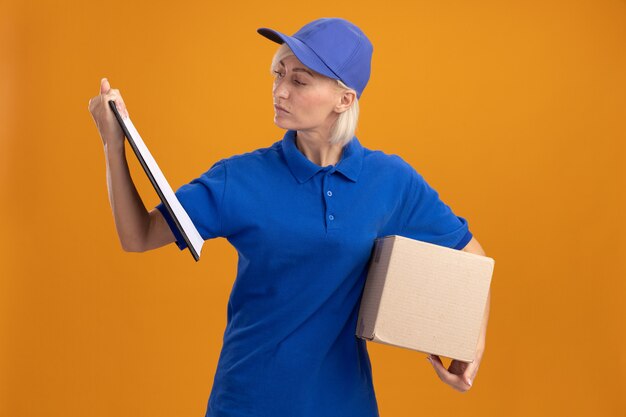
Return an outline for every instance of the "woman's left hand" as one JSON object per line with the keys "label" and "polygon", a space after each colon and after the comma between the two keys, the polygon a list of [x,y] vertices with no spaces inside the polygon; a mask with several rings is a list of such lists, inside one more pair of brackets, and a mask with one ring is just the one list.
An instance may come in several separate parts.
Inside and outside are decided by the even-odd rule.
{"label": "woman's left hand", "polygon": [[[445,368],[439,356],[431,354],[427,358],[431,363],[440,379],[453,388],[461,392],[466,392],[471,388],[478,370],[484,352],[485,346],[486,332],[490,308],[490,295],[491,291],[489,291],[487,297],[486,305],[480,330],[478,343],[476,351],[476,356],[473,362],[469,363],[456,360],[452,360],[448,369]],[[473,236],[470,241],[462,251],[483,256],[487,256],[478,241]]]}
{"label": "woman's left hand", "polygon": [[479,367],[482,354],[479,352],[473,362],[469,363],[456,360],[452,360],[447,370],[438,355],[429,355],[427,358],[433,366],[437,374],[442,381],[458,391],[463,392],[468,391],[471,387]]}

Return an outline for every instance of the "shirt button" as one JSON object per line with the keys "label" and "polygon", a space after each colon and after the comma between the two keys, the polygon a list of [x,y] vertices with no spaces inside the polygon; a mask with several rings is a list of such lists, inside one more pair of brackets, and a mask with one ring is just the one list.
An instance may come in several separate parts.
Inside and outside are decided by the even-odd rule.
{"label": "shirt button", "polygon": [[327,191],[327,194],[329,197],[332,196],[332,191],[328,190],[330,191]]}
{"label": "shirt button", "polygon": [[334,216],[332,214],[328,216],[329,220],[332,220],[330,221],[334,220]]}

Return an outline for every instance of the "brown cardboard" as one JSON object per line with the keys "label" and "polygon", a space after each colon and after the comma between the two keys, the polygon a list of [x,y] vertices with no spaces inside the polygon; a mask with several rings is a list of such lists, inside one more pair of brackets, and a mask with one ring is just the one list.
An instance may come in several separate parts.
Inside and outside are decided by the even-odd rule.
{"label": "brown cardboard", "polygon": [[361,302],[356,335],[367,340],[439,355],[467,362],[474,360],[495,261],[491,258],[394,235],[376,239]]}

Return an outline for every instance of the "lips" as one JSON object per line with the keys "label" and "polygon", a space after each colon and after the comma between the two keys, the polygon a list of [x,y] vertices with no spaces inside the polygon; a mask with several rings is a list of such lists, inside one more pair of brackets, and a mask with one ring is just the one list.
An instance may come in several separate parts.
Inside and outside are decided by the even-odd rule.
{"label": "lips", "polygon": [[277,105],[274,105],[275,109],[278,110],[283,111],[281,112],[290,113],[287,110]]}

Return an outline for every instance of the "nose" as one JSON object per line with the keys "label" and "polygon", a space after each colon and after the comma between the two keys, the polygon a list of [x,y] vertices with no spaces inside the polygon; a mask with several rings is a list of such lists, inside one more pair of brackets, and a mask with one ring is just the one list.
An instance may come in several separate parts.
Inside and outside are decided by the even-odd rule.
{"label": "nose", "polygon": [[286,88],[283,82],[285,80],[278,79],[274,81],[273,89],[273,93],[274,97],[278,98],[282,98],[284,99],[288,97],[288,88]]}

